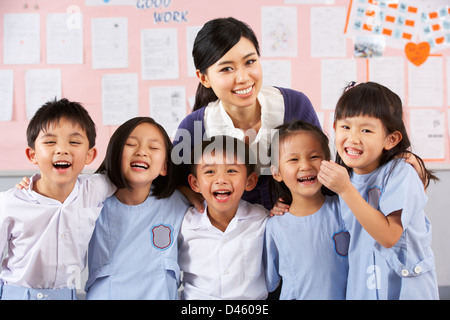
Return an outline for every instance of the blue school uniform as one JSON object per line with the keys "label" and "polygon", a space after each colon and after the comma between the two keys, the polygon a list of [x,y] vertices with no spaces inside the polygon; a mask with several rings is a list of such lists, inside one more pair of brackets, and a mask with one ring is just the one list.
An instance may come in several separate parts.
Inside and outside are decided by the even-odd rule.
{"label": "blue school uniform", "polygon": [[122,203],[113,195],[104,202],[104,207],[98,220],[88,251],[89,278],[86,284],[87,299],[102,299],[167,300],[178,299],[178,288],[180,280],[180,269],[177,262],[178,248],[177,238],[184,216],[189,204],[177,189],[170,197],[161,199],[149,196],[144,203],[134,206],[129,206]]}
{"label": "blue school uniform", "polygon": [[315,214],[303,217],[298,217],[288,213],[281,216],[275,216],[269,219],[266,226],[265,243],[266,280],[269,291],[275,290],[281,277],[283,281],[281,291],[280,299],[331,299],[336,300],[345,299],[348,265],[347,255],[349,240],[349,235],[340,216],[339,200],[337,196],[327,197],[323,205]]}
{"label": "blue school uniform", "polygon": [[341,199],[341,208],[342,216],[351,235],[349,250],[349,271],[347,291],[347,299],[438,299],[438,290],[436,278],[434,257],[430,246],[431,242],[431,225],[424,211],[427,200],[423,185],[414,169],[402,160],[394,160],[368,174],[360,175],[353,173],[351,179],[353,184],[370,205],[386,215],[401,209],[401,221],[403,228],[403,234],[397,243],[391,248],[384,248],[378,243],[366,232],[345,203]]}

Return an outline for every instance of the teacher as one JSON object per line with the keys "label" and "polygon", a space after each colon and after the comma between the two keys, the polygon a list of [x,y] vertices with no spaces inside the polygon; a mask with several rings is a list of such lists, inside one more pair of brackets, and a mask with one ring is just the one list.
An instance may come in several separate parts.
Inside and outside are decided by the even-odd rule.
{"label": "teacher", "polygon": [[[247,24],[230,17],[215,19],[207,22],[199,32],[195,40],[193,50],[193,57],[197,76],[200,81],[197,91],[193,112],[187,116],[179,125],[174,141],[175,151],[178,144],[190,142],[189,152],[199,139],[212,137],[218,135],[227,135],[246,141],[257,156],[265,153],[270,145],[272,129],[284,123],[296,119],[300,119],[320,127],[316,113],[310,101],[303,93],[290,89],[263,86],[263,76],[260,58],[260,51],[258,41],[253,31]],[[244,194],[243,199],[251,203],[261,204],[271,211],[274,205],[270,197],[269,186],[270,170],[264,172],[263,167],[257,164],[259,179],[256,188]],[[203,209],[201,195],[195,193],[186,186],[182,191],[197,208]],[[190,141],[185,140],[188,132]],[[187,150],[183,148],[179,155]]]}

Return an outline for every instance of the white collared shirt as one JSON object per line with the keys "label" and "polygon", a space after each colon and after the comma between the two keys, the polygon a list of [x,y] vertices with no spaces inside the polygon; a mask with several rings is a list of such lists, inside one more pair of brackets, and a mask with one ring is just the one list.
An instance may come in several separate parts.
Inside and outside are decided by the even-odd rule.
{"label": "white collared shirt", "polygon": [[73,282],[78,279],[81,272],[85,267],[88,244],[105,199],[114,193],[115,188],[105,175],[80,175],[72,192],[63,203],[47,197],[33,191],[33,184],[41,177],[38,173],[31,178],[31,184],[28,190],[11,189],[5,192],[0,193],[0,253],[8,247],[7,255],[3,261],[0,280],[9,285],[40,289],[55,289],[73,286]]}
{"label": "white collared shirt", "polygon": [[267,293],[262,256],[263,252],[264,234],[268,211],[260,205],[254,205],[241,200],[235,216],[230,222],[224,233],[212,225],[207,215],[206,201],[205,204],[205,213],[200,213],[191,207],[187,212],[184,218],[179,237],[179,255],[178,260],[183,276],[184,291],[181,298],[190,300],[201,299],[213,299],[258,300],[267,298]]}
{"label": "white collared shirt", "polygon": [[[276,87],[262,87],[258,96],[258,100],[261,107],[261,127],[251,143],[250,147],[253,152],[259,158],[255,172],[258,174],[263,173],[259,171],[260,167],[265,167],[269,164],[266,163],[267,151],[270,146],[273,134],[272,130],[278,126],[283,124],[285,109],[284,99],[282,94]],[[218,135],[227,135],[238,139],[244,141],[245,137],[244,131],[239,128],[235,128],[232,120],[225,110],[220,99],[209,104],[205,111],[204,119],[205,133],[207,137],[212,137]],[[246,134],[249,135],[248,131]]]}

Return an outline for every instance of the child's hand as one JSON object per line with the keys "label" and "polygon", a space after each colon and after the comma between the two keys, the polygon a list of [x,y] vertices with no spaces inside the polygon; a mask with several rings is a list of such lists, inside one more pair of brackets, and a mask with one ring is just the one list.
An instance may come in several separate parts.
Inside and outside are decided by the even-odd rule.
{"label": "child's hand", "polygon": [[406,163],[410,164],[416,171],[425,187],[427,187],[428,183],[428,176],[426,170],[424,170],[416,156],[413,153],[409,152],[403,152],[403,153],[396,157],[397,158],[402,158],[404,159]]}
{"label": "child's hand", "polygon": [[322,163],[318,177],[319,180],[324,186],[338,194],[341,194],[346,191],[348,187],[351,183],[349,175],[346,168],[337,164],[333,161],[322,161]]}
{"label": "child's hand", "polygon": [[30,184],[30,179],[27,177],[23,177],[23,180],[17,184],[16,183],[15,188],[20,190],[24,189],[28,189]]}
{"label": "child's hand", "polygon": [[281,201],[284,200],[280,198],[274,206],[270,211],[270,215],[271,217],[275,215],[285,215],[283,214],[289,211],[289,205],[286,204]]}
{"label": "child's hand", "polygon": [[192,205],[196,208],[198,212],[203,213],[205,208],[204,208],[203,204],[204,200],[203,196],[199,193],[194,192],[191,188],[182,185],[178,187],[178,190],[184,195],[191,205]]}

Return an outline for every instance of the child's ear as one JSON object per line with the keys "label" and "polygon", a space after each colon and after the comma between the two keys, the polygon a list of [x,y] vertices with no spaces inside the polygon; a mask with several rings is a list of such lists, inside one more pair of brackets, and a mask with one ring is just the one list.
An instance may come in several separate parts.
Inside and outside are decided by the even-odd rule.
{"label": "child's ear", "polygon": [[247,178],[246,184],[245,191],[249,191],[253,190],[256,186],[258,179],[258,177],[256,173],[254,172],[252,172]]}
{"label": "child's ear", "polygon": [[36,165],[38,164],[36,156],[36,154],[35,150],[29,147],[27,147],[25,153],[26,151],[26,155],[29,161]]}
{"label": "child's ear", "polygon": [[167,163],[164,163],[163,167],[160,173],[161,176],[166,176],[167,174]]}
{"label": "child's ear", "polygon": [[402,135],[399,131],[395,131],[395,132],[389,135],[388,135],[385,147],[383,148],[386,150],[390,150],[396,146],[402,139]]}
{"label": "child's ear", "polygon": [[283,181],[282,177],[281,176],[280,172],[276,166],[272,165],[271,164],[270,168],[272,175],[275,180],[279,182]]}
{"label": "child's ear", "polygon": [[200,188],[199,187],[197,178],[192,174],[189,174],[188,179],[189,185],[190,185],[192,190],[199,193],[200,192]]}
{"label": "child's ear", "polygon": [[97,155],[97,150],[94,146],[93,148],[89,149],[87,154],[86,161],[86,165],[88,165],[92,163],[95,159]]}

